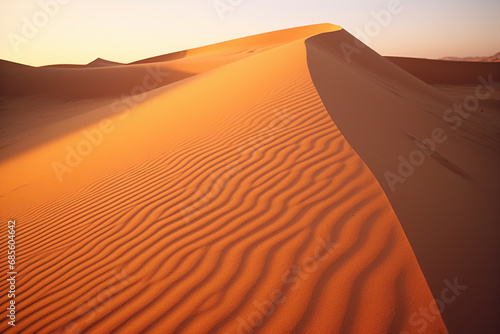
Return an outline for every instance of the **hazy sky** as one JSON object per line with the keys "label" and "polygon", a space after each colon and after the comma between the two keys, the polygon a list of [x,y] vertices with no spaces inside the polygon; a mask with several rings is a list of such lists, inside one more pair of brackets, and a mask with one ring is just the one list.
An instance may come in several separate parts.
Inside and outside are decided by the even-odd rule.
{"label": "hazy sky", "polygon": [[433,58],[448,56],[488,56],[500,51],[500,0],[399,0],[400,6],[381,24],[377,22],[372,13],[387,9],[394,0],[52,0],[0,0],[0,58],[32,65],[42,65],[58,63],[87,63],[98,57],[121,62],[128,62],[148,57],[254,34],[291,27],[326,22],[337,24],[354,34],[366,30],[370,46],[383,55],[396,55]]}

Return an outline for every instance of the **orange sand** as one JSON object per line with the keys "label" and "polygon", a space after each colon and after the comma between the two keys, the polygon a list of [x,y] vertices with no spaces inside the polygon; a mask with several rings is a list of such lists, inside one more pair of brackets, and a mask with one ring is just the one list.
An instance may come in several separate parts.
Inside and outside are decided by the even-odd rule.
{"label": "orange sand", "polygon": [[[355,151],[331,116],[330,106],[318,92],[310,72],[310,49],[305,40],[322,33],[344,34],[339,26],[317,25],[255,36],[126,65],[101,60],[87,66],[34,68],[6,62],[0,63],[3,109],[1,113],[0,220],[17,219],[18,320],[15,329],[0,321],[0,331],[8,333],[291,333],[414,333],[424,325],[428,333],[447,333],[441,315],[430,313],[431,321],[418,314],[422,308],[435,307],[432,295],[413,250],[381,184],[373,173],[370,159]],[[140,96],[125,97],[131,108],[115,114],[115,100],[141,86],[149,68],[168,72],[159,85]],[[58,178],[54,170],[54,162],[65,163],[68,149],[85,148],[85,131],[96,136],[91,152]],[[350,113],[361,112],[370,105],[349,108],[350,95],[337,94],[334,85],[330,93]],[[391,75],[373,84],[374,94],[391,83],[407,90],[408,84]],[[324,71],[341,85],[364,73],[334,74],[327,65]],[[335,61],[328,49],[323,49],[319,61]],[[372,54],[365,65],[387,61]],[[7,296],[1,294],[0,305],[7,305]],[[418,104],[418,93],[407,104]],[[421,82],[421,95],[430,89]]]}

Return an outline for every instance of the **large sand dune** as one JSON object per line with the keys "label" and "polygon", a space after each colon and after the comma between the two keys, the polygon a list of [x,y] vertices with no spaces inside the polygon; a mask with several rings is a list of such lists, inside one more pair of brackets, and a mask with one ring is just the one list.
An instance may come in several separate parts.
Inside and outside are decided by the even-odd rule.
{"label": "large sand dune", "polygon": [[[408,137],[422,138],[429,124],[442,125],[432,113],[455,100],[418,80],[375,53],[360,53],[359,64],[345,65],[335,49],[348,34],[334,25],[318,25],[270,33],[149,59],[125,65],[99,60],[90,65],[34,68],[7,62],[0,63],[2,94],[0,214],[2,221],[17,219],[18,264],[18,320],[15,329],[0,321],[0,331],[8,333],[367,333],[447,333],[446,325],[436,308],[436,280],[463,280],[475,297],[486,289],[465,270],[486,269],[461,256],[468,250],[457,249],[458,238],[448,240],[455,249],[436,242],[451,224],[449,219],[460,218],[461,233],[472,230],[470,216],[492,217],[497,211],[489,211],[495,187],[482,173],[492,174],[496,160],[467,163],[469,155],[456,162],[467,142],[466,155],[477,149],[476,159],[496,148],[455,136],[440,153],[443,157],[421,167],[429,178],[417,174],[402,187],[400,199],[391,193],[378,174],[410,146]],[[450,199],[439,198],[448,184],[465,196],[476,196],[470,215],[459,218],[466,209],[468,197],[461,198],[459,213],[449,213]],[[476,299],[463,293],[442,315],[455,327],[464,309],[474,310]],[[476,255],[495,245],[490,243],[494,236],[480,234],[465,243]],[[158,85],[144,85],[146,76],[159,75]],[[478,325],[492,315],[482,310],[484,318],[467,315]],[[421,198],[426,196],[435,201],[435,213]],[[401,142],[385,151],[380,147],[394,140]],[[371,127],[378,127],[385,133],[372,136]],[[1,305],[7,304],[6,295],[0,295]],[[491,220],[483,221],[491,234]],[[440,263],[429,264],[432,255]],[[435,185],[439,191],[428,194]],[[496,275],[495,264],[489,274]]]}

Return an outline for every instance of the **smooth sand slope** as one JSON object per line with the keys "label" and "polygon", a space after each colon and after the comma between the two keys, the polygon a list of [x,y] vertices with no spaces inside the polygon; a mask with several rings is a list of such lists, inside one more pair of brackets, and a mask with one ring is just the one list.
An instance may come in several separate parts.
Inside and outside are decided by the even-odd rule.
{"label": "smooth sand slope", "polygon": [[[498,284],[500,277],[498,262],[500,247],[498,242],[500,210],[498,206],[500,195],[500,64],[483,64],[403,59],[384,59],[368,48],[358,48],[359,52],[353,55],[349,63],[338,45],[353,44],[353,37],[345,31],[314,36],[307,41],[309,66],[314,83],[332,118],[348,141],[372,171],[387,195],[407,235],[434,296],[443,300],[442,293],[447,286],[442,281],[457,279],[460,285],[468,287],[452,302],[446,303],[443,316],[450,333],[496,333],[499,329],[500,290]],[[432,73],[428,83],[442,82],[449,84],[437,90],[398,68],[392,62],[419,73]],[[477,79],[481,74],[489,82],[488,87],[480,86],[486,81]],[[390,177],[388,183],[387,172],[395,173],[399,178]],[[464,83],[469,85],[455,86]]]}
{"label": "smooth sand slope", "polygon": [[[12,88],[1,97],[8,107],[2,110],[2,127],[21,129],[2,150],[0,197],[1,220],[17,219],[18,265],[18,321],[15,328],[8,328],[6,321],[0,322],[0,332],[51,333],[413,333],[423,328],[430,333],[447,333],[414,253],[382,187],[362,159],[355,152],[326,110],[310,76],[306,39],[324,32],[343,33],[338,26],[322,25],[288,30],[224,43],[154,62],[91,68],[32,68],[3,63],[2,75],[20,73],[27,76],[13,78]],[[145,77],[152,64],[172,73],[170,81],[141,95],[117,100],[110,96],[130,95],[129,88],[141,70]],[[31,75],[41,78],[23,92],[22,82]],[[118,113],[112,106],[118,101],[131,107]],[[88,93],[77,80],[88,78]],[[96,87],[89,83],[106,79],[106,85]],[[60,113],[48,114],[52,103]],[[342,83],[349,79],[335,74],[335,79]],[[6,296],[0,295],[1,306],[6,304]],[[109,86],[126,81],[120,88]],[[64,89],[63,80],[72,83]],[[51,122],[38,122],[48,116]]]}

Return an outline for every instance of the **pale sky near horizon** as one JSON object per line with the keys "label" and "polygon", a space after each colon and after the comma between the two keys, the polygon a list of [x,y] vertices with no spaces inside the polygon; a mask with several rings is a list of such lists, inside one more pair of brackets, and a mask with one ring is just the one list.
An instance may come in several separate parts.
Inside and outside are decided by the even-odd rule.
{"label": "pale sky near horizon", "polygon": [[[324,0],[101,0],[0,0],[0,59],[38,66],[50,64],[65,63],[86,64],[98,57],[120,62],[127,62],[259,33],[317,23],[332,23],[340,25],[355,36],[360,31],[367,32],[369,46],[382,55],[391,55],[430,58],[449,56],[488,56],[500,51],[500,0],[494,0]],[[377,22],[373,14],[387,9],[392,1],[400,2],[397,12],[390,15],[383,25]]]}

